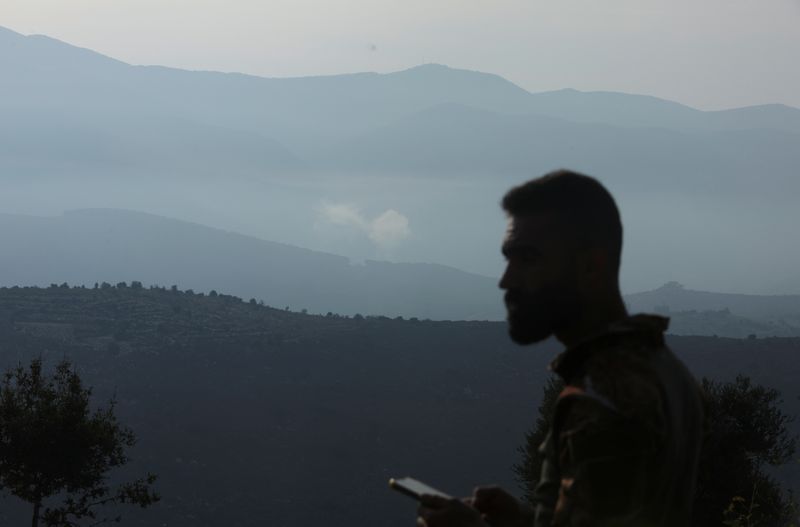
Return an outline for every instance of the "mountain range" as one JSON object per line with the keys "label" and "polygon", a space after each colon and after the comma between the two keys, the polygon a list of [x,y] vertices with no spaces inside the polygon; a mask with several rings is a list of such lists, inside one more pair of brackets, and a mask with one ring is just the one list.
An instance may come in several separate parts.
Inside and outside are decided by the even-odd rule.
{"label": "mountain range", "polygon": [[[569,90],[533,94],[496,75],[429,64],[389,74],[365,73],[305,78],[270,78],[129,64],[45,36],[25,36],[0,27],[0,144],[1,212],[54,216],[71,209],[122,208],[178,218],[362,261],[431,262],[496,277],[502,267],[497,247],[504,223],[497,202],[510,185],[562,165],[597,176],[618,197],[627,229],[622,281],[626,290],[638,291],[681,278],[711,290],[798,294],[798,244],[786,243],[800,218],[792,198],[800,192],[800,109],[769,104],[721,111],[702,111],[650,96]],[[342,301],[336,310],[374,311],[405,316],[500,318],[493,280],[470,277],[493,300],[480,309],[469,299],[456,312],[427,308],[409,313],[407,301],[361,305]],[[233,285],[237,279],[199,281],[153,275],[153,280],[185,283],[187,287],[221,288],[313,310],[335,309],[314,304],[311,293],[295,300],[270,287],[271,294]],[[389,248],[373,242],[363,226],[389,209],[408,223],[408,235]],[[318,215],[319,208],[330,202],[366,212],[341,228]],[[25,278],[43,263],[17,260],[21,268],[8,275]],[[339,258],[343,274],[359,274]],[[104,279],[86,273],[79,280]],[[359,273],[379,267],[369,262]]]}
{"label": "mountain range", "polygon": [[130,167],[175,172],[263,174],[281,170],[336,169],[405,172],[410,170],[529,173],[566,163],[606,174],[624,167],[627,178],[649,170],[661,175],[686,171],[694,178],[711,170],[747,174],[758,168],[775,174],[797,165],[800,110],[778,104],[708,112],[647,96],[567,90],[533,94],[495,75],[430,64],[391,74],[370,73],[285,79],[181,70],[155,66],[134,66],[43,36],[25,36],[0,27],[0,109],[4,167],[22,172],[55,170],[64,164],[91,169]]}

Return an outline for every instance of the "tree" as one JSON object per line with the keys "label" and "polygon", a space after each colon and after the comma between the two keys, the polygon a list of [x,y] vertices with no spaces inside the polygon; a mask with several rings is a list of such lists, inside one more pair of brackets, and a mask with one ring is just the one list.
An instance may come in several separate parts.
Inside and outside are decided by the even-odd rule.
{"label": "tree", "polygon": [[524,493],[524,499],[530,504],[535,504],[534,493],[539,479],[544,458],[539,452],[539,446],[544,442],[547,432],[551,429],[552,419],[557,398],[563,387],[563,381],[557,377],[551,377],[544,386],[542,400],[540,404],[536,421],[533,428],[526,433],[524,444],[517,449],[522,456],[522,461],[513,467],[517,479]]}
{"label": "tree", "polygon": [[152,489],[156,476],[150,473],[144,478],[112,487],[106,482],[106,475],[112,469],[123,465],[129,460],[124,451],[136,442],[133,432],[119,423],[114,413],[115,401],[111,400],[106,408],[90,409],[91,389],[85,388],[78,374],[66,360],[59,363],[51,376],[44,375],[41,359],[36,359],[27,367],[19,366],[5,373],[0,386],[0,488],[33,505],[32,526],[37,527],[40,523],[49,527],[76,527],[82,519],[91,520],[93,525],[120,520],[119,516],[112,518],[97,515],[103,505],[126,503],[147,507],[160,499]]}
{"label": "tree", "polygon": [[[777,390],[756,385],[748,377],[738,376],[733,382],[721,383],[703,379],[702,383],[706,396],[710,430],[701,454],[693,516],[693,525],[700,527],[735,525],[782,527],[792,524],[796,511],[792,495],[782,490],[780,484],[763,471],[767,465],[777,467],[790,461],[796,449],[796,439],[786,428],[792,419],[780,410],[780,395]],[[514,469],[526,501],[534,505],[534,492],[540,475],[543,458],[538,449],[551,425],[553,412],[558,395],[564,384],[554,377],[545,386],[536,423],[526,435],[524,444],[518,449],[522,457]]]}
{"label": "tree", "polygon": [[798,440],[786,429],[792,419],[780,410],[780,394],[777,390],[756,385],[747,377],[739,375],[733,382],[719,383],[704,378],[702,382],[707,399],[710,430],[700,462],[697,493],[695,503],[695,526],[720,525],[723,512],[728,520],[746,519],[746,526],[786,526],[794,521],[794,503],[791,494],[783,491],[779,483],[764,471],[767,466],[778,467],[792,460]]}

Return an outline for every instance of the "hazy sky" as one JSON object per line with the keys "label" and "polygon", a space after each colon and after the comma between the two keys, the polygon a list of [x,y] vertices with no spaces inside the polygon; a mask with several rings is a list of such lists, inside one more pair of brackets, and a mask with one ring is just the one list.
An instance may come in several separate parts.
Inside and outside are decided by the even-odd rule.
{"label": "hazy sky", "polygon": [[497,73],[532,91],[569,87],[585,90],[609,90],[651,94],[707,109],[780,101],[800,108],[800,0],[287,0],[0,0],[0,24],[25,34],[41,33],[136,64],[160,64],[183,68],[246,72],[266,76],[292,76],[364,71],[395,72],[427,61]]}

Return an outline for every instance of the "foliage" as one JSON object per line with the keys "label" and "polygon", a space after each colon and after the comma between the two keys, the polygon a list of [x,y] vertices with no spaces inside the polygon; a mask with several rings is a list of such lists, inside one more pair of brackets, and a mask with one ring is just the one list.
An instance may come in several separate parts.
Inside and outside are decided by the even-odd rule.
{"label": "foliage", "polygon": [[[777,481],[764,472],[765,466],[782,466],[791,460],[796,448],[796,438],[786,429],[792,419],[780,410],[780,395],[777,390],[753,384],[749,378],[739,375],[733,382],[721,383],[703,379],[702,384],[706,395],[709,421],[709,433],[704,444],[698,474],[698,484],[694,507],[694,525],[704,527],[723,525],[755,527],[766,526],[773,527],[790,525],[796,516],[795,505],[791,493],[783,491]],[[563,384],[553,378],[546,385],[535,426],[526,434],[525,444],[518,449],[523,457],[514,469],[526,500],[534,505],[534,491],[540,474],[543,458],[538,449],[550,427],[555,402]]]}
{"label": "foliage", "polygon": [[539,407],[538,414],[534,427],[526,433],[524,444],[517,449],[522,456],[522,461],[512,468],[524,493],[524,498],[530,505],[535,503],[534,494],[541,472],[544,457],[539,451],[539,446],[543,443],[552,424],[553,411],[558,395],[563,388],[563,381],[557,377],[550,377],[544,387],[542,401]]}
{"label": "foliage", "polygon": [[[147,507],[160,498],[151,488],[156,476],[149,474],[142,479],[112,487],[105,482],[108,470],[124,465],[128,460],[124,450],[136,443],[133,432],[119,424],[114,412],[115,403],[112,399],[106,408],[90,409],[91,389],[84,388],[80,377],[67,360],[59,363],[51,376],[44,375],[41,359],[34,359],[27,368],[19,366],[5,373],[0,388],[0,488],[33,505],[32,525],[36,527],[40,522],[49,527],[76,527],[82,519],[91,520],[93,525],[120,518],[97,517],[100,506],[118,503],[126,503]],[[56,505],[48,506],[47,499],[55,501]]]}
{"label": "foliage", "polygon": [[780,395],[777,390],[753,384],[746,376],[737,376],[733,382],[721,383],[703,379],[703,386],[707,399],[710,428],[699,467],[697,496],[695,502],[695,526],[720,524],[719,512],[725,512],[728,521],[738,520],[744,526],[786,526],[793,521],[794,505],[791,494],[783,491],[776,480],[764,472],[766,466],[778,467],[791,461],[796,448],[796,438],[786,430],[792,419],[780,410]]}

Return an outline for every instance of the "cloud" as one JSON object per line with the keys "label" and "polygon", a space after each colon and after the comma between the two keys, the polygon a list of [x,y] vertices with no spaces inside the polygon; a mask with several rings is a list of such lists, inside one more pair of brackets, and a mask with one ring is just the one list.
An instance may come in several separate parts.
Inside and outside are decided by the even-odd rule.
{"label": "cloud", "polygon": [[334,225],[354,228],[366,234],[369,239],[381,248],[387,248],[395,246],[412,235],[409,225],[409,219],[401,213],[393,209],[388,209],[370,221],[355,205],[346,204],[324,203],[319,210],[321,218],[326,222]]}

